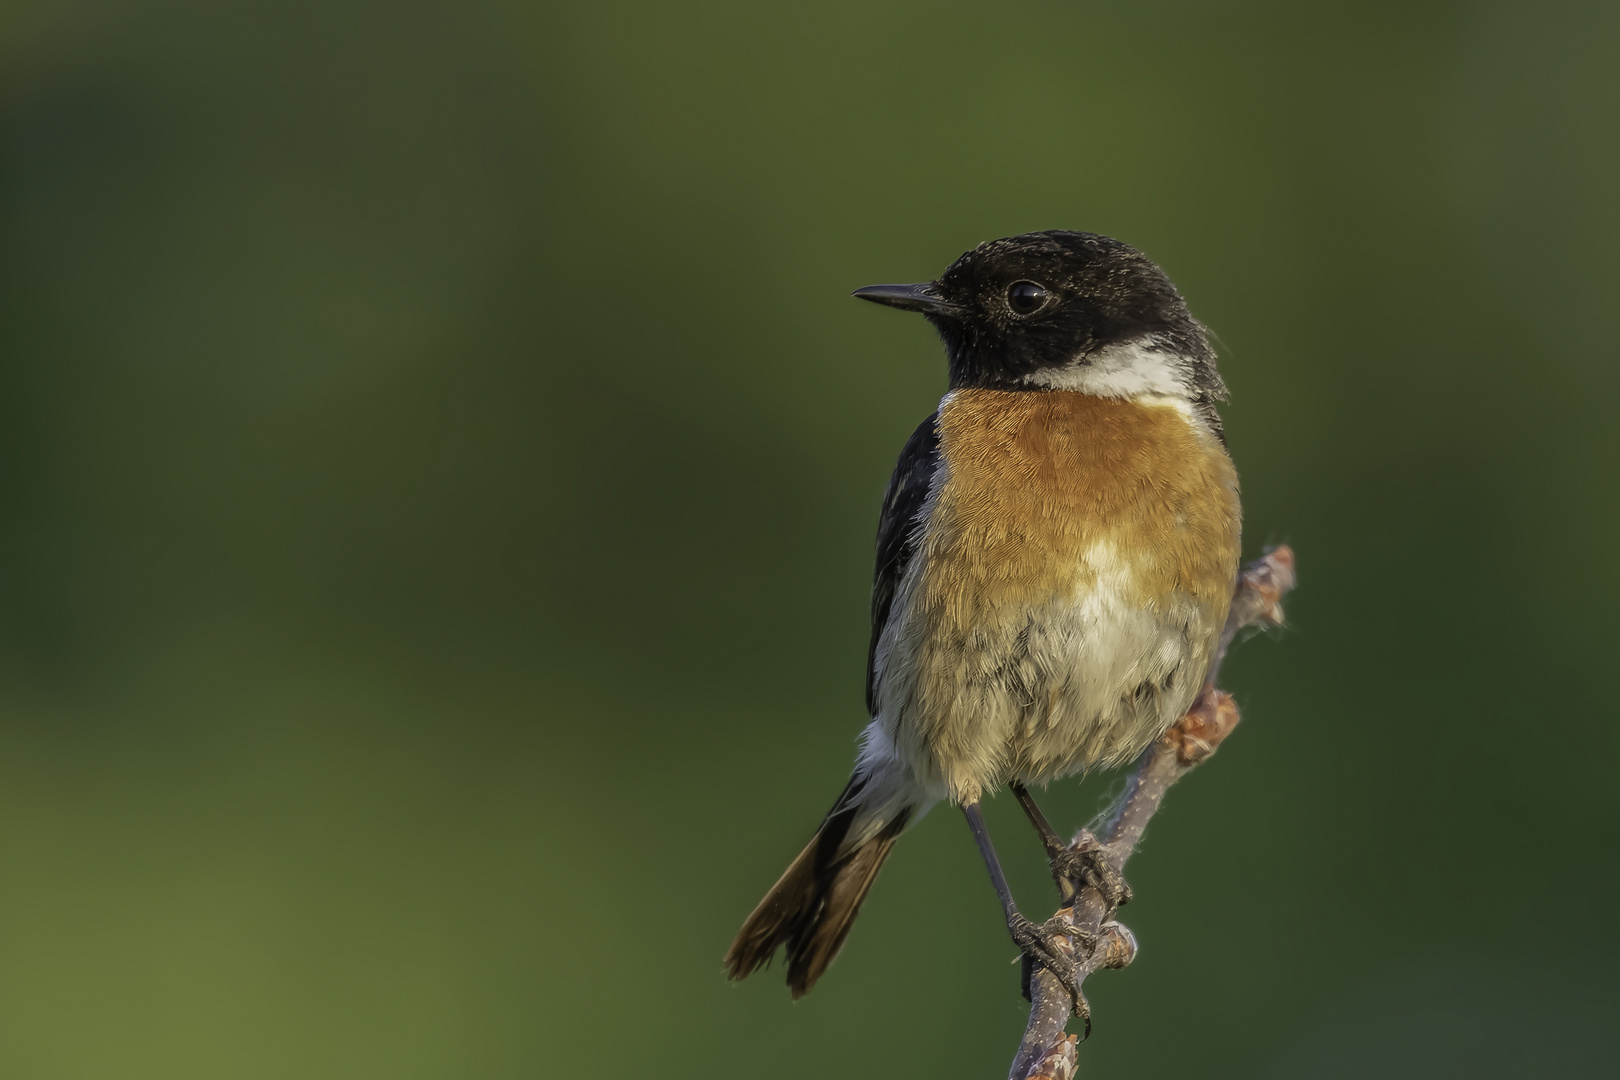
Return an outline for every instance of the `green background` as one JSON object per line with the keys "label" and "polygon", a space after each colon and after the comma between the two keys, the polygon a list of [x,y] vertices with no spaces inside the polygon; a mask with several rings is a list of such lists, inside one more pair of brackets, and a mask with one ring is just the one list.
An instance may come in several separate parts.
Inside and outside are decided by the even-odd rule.
{"label": "green background", "polygon": [[[1096,978],[1084,1076],[1281,1077],[1607,1075],[1617,1008],[1616,625],[1616,301],[1620,287],[1620,9],[1611,4],[957,3],[11,3],[0,9],[0,1074],[31,1078],[1002,1076],[1024,1018],[1006,933],[966,829],[941,808],[904,839],[829,977],[795,1005],[773,972],[729,987],[718,962],[734,930],[840,789],[860,726],[872,528],[893,455],[944,388],[941,352],[922,321],[847,299],[857,285],[930,278],[974,242],[1041,227],[1117,235],[1159,260],[1222,342],[1229,438],[1245,484],[1247,554],[1286,539],[1302,565],[1289,631],[1242,646],[1225,674],[1247,717],[1217,761],[1174,792],[1132,868],[1137,964]],[[1051,902],[1039,850],[1005,796],[988,808],[1020,898],[1034,912]],[[1117,777],[1048,794],[1065,828],[1099,809]]]}

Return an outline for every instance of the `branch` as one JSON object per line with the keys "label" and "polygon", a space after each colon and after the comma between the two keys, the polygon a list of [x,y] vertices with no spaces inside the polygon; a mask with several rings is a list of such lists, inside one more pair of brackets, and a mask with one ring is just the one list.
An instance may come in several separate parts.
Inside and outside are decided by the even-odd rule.
{"label": "branch", "polygon": [[[1083,829],[1070,847],[1077,852],[1094,850],[1116,874],[1121,872],[1170,786],[1212,755],[1240,720],[1233,698],[1215,688],[1220,667],[1236,635],[1254,625],[1280,625],[1283,620],[1281,601],[1295,583],[1293,550],[1279,546],[1242,571],[1204,689],[1190,711],[1145,751],[1099,837]],[[1077,1037],[1063,1032],[1072,1010],[1072,998],[1058,980],[1037,965],[1029,978],[1031,1009],[1028,1025],[1009,1074],[1009,1080],[1071,1080],[1077,1067]],[[1076,936],[1065,939],[1073,955],[1079,941],[1096,941],[1089,954],[1076,958],[1080,982],[1098,969],[1126,967],[1134,958],[1137,943],[1128,928],[1109,918],[1108,904],[1098,890],[1087,885],[1059,915],[1076,928]]]}

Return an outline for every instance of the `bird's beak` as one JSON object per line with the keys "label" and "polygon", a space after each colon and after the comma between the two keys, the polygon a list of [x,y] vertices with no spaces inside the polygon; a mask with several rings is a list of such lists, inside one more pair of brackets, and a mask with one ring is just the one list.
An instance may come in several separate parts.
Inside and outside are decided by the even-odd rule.
{"label": "bird's beak", "polygon": [[851,295],[855,297],[904,310],[921,312],[927,314],[944,314],[953,310],[953,306],[942,297],[933,282],[916,284],[874,285],[855,290]]}

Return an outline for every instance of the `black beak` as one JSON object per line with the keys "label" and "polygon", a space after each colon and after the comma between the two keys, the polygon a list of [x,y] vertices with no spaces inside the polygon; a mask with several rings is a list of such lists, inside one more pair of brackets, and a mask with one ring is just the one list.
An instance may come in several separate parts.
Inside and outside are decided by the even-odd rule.
{"label": "black beak", "polygon": [[927,314],[942,314],[953,310],[952,305],[945,301],[933,283],[874,285],[855,290],[851,295],[855,297],[904,310],[921,312]]}

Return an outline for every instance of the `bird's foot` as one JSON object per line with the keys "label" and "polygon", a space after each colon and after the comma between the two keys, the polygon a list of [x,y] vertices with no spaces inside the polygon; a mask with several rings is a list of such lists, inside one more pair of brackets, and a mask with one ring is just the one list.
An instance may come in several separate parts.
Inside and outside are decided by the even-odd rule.
{"label": "bird's foot", "polygon": [[1024,972],[1024,995],[1029,998],[1029,978],[1034,964],[1039,964],[1054,976],[1071,996],[1073,1012],[1084,1019],[1088,1033],[1090,1026],[1089,1004],[1081,991],[1076,951],[1083,948],[1088,952],[1097,945],[1095,937],[1084,932],[1059,914],[1039,926],[1016,911],[1008,923],[1010,935],[1023,954]]}
{"label": "bird's foot", "polygon": [[1119,871],[1111,864],[1096,837],[1087,830],[1082,831],[1074,844],[1048,852],[1052,874],[1065,901],[1087,886],[1096,889],[1106,904],[1110,913],[1130,900],[1132,895],[1131,889]]}

